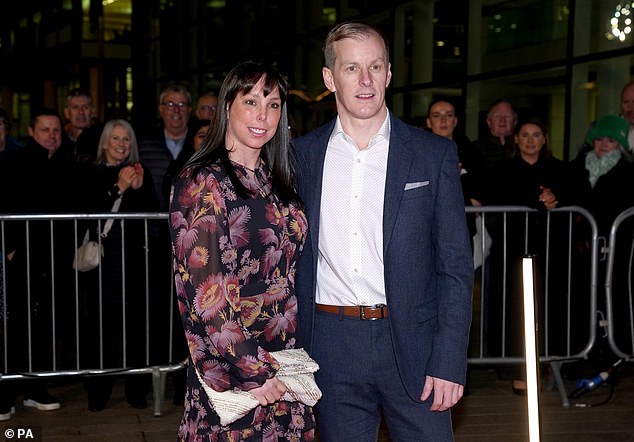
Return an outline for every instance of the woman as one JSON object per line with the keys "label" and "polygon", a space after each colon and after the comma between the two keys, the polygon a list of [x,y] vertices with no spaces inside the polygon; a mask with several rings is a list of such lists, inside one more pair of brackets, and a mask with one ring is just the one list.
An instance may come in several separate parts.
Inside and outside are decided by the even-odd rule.
{"label": "woman", "polygon": [[[616,115],[604,115],[598,119],[587,135],[586,144],[592,146],[592,150],[578,156],[572,164],[574,175],[573,181],[579,189],[580,205],[587,209],[597,222],[599,236],[609,240],[611,226],[619,214],[634,205],[634,195],[631,191],[634,186],[634,166],[628,143],[629,122]],[[628,313],[630,309],[627,297],[631,255],[633,224],[631,218],[622,223],[617,233],[612,283],[613,303],[613,325],[615,341],[622,349],[631,344]],[[612,361],[596,361],[595,358],[610,358],[612,351],[607,348],[606,339],[600,339],[590,358],[591,362],[598,362],[595,368],[602,368],[610,365]],[[606,273],[605,260],[599,260],[597,287],[603,287]],[[598,291],[597,302],[597,310],[606,314],[605,298]],[[587,232],[581,248],[584,257],[589,260],[587,245],[591,234]],[[598,331],[603,335],[603,330]]]}
{"label": "woman", "polygon": [[589,210],[598,223],[599,233],[604,236],[608,235],[612,223],[618,214],[634,204],[634,198],[630,192],[624,189],[631,189],[634,182],[634,171],[627,137],[629,126],[626,120],[616,115],[604,115],[596,121],[595,125],[588,133],[585,143],[592,146],[592,150],[578,157],[572,164],[576,182],[580,189],[581,204]]}
{"label": "woman", "polygon": [[[307,232],[306,219],[293,183],[294,165],[291,153],[286,109],[287,83],[278,72],[259,64],[247,62],[237,66],[227,76],[221,88],[217,117],[202,148],[188,162],[175,181],[170,212],[177,297],[190,352],[184,416],[179,427],[179,440],[195,441],[264,440],[275,435],[283,440],[313,440],[315,424],[312,409],[302,403],[279,401],[285,391],[284,385],[275,376],[280,365],[268,352],[296,347],[296,303],[294,281],[296,261],[302,251]],[[198,377],[217,392],[233,388],[250,391],[261,404],[246,416],[226,426],[221,426]]]}
{"label": "woman", "polygon": [[[104,368],[122,368],[124,360],[119,357],[126,348],[126,367],[144,366],[145,338],[144,310],[145,302],[145,228],[142,220],[127,220],[122,230],[122,221],[114,221],[107,236],[101,239],[105,251],[101,262],[103,303],[102,307],[104,359]],[[98,213],[110,212],[115,202],[120,198],[119,212],[156,212],[158,205],[151,176],[139,161],[138,147],[134,131],[128,121],[117,119],[106,123],[100,138],[95,162],[84,167],[84,171],[87,194],[84,199],[87,211]],[[88,406],[91,411],[99,411],[104,408],[112,393],[113,376],[87,378],[85,385],[88,392]],[[149,385],[148,380],[139,376],[128,376],[125,383],[127,400],[134,408],[143,408],[147,406],[146,396]],[[95,291],[87,293],[86,302],[88,327],[93,327],[91,337],[99,336],[99,301]],[[98,268],[84,275],[86,284],[93,287],[98,283]],[[124,302],[126,307],[126,347],[123,342],[123,324],[122,309]],[[99,345],[90,345],[95,351],[90,360],[93,367],[99,360],[98,353]],[[96,228],[90,230],[94,236],[98,232]],[[102,222],[100,226],[102,232],[106,223]],[[122,236],[125,245],[122,249]]]}
{"label": "woman", "polygon": [[[482,178],[485,166],[485,162],[479,151],[475,150],[467,137],[456,133],[456,129],[458,122],[455,106],[449,98],[438,98],[430,102],[428,107],[426,120],[427,128],[435,134],[450,139],[456,143],[459,159],[459,171],[466,205],[481,206],[480,202],[482,189]],[[469,226],[472,236],[475,232],[475,228],[471,222]]]}
{"label": "woman", "polygon": [[[491,217],[496,226],[488,228],[493,237],[491,253],[490,302],[487,329],[489,351],[494,355],[519,356],[523,355],[521,263],[522,256],[529,254],[535,256],[536,277],[540,280],[536,284],[539,307],[543,308],[543,273],[545,262],[546,219],[544,212],[571,202],[567,167],[565,162],[552,157],[548,144],[548,134],[546,126],[538,120],[532,119],[517,125],[514,137],[516,147],[514,157],[501,160],[493,169],[483,203],[489,205],[527,206],[541,211],[529,215],[529,235],[525,234],[525,213],[507,213],[506,218],[506,236],[500,219]],[[526,384],[523,378],[523,372],[516,365],[500,370],[502,377],[511,377],[513,390],[517,394],[525,394]],[[552,234],[564,225],[553,219],[551,223],[551,249],[550,263],[566,262],[563,257],[553,258],[560,248],[554,245],[556,239],[565,236]],[[505,329],[506,333],[506,347],[501,349],[502,323],[502,313],[506,313]],[[549,282],[553,299],[558,291],[555,287],[555,278]],[[548,316],[557,318],[553,310],[558,308],[554,300]],[[506,311],[503,311],[504,299],[504,285],[506,285]],[[561,275],[551,267],[551,273],[561,280]],[[504,264],[508,279],[504,281]],[[507,263],[503,262],[505,252]],[[552,327],[548,333],[554,334]]]}

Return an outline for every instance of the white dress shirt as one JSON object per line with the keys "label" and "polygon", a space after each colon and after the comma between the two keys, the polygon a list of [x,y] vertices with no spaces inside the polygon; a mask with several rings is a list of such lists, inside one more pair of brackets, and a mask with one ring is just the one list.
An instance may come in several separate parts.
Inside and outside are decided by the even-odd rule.
{"label": "white dress shirt", "polygon": [[367,148],[360,150],[352,139],[344,133],[338,117],[327,147],[324,166],[320,213],[316,303],[332,305],[373,305],[386,303],[383,254],[383,209],[390,131],[389,110],[386,118],[378,132],[371,138]]}

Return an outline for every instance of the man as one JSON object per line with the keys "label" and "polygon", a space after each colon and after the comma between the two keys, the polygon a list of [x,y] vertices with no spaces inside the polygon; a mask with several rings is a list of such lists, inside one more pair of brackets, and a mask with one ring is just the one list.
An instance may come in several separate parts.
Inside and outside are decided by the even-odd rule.
{"label": "man", "polygon": [[296,140],[303,169],[299,185],[309,221],[309,234],[297,273],[299,323],[305,348],[321,366],[315,377],[324,395],[315,408],[322,442],[353,440],[357,442],[376,441],[381,414],[385,417],[392,441],[453,441],[449,409],[456,404],[464,392],[473,270],[455,147],[451,141],[407,125],[391,115],[386,107],[385,94],[391,75],[386,43],[378,30],[363,23],[341,23],[328,34],[325,47],[324,85],[335,94],[338,118]]}
{"label": "man", "polygon": [[218,97],[211,93],[207,93],[200,96],[197,101],[195,116],[200,120],[209,120],[213,123],[215,115],[217,110],[218,102]]}
{"label": "man", "polygon": [[191,95],[185,87],[180,85],[174,85],[165,88],[159,96],[159,112],[162,123],[157,132],[141,139],[139,143],[139,150],[141,161],[150,171],[159,201],[159,211],[168,211],[168,196],[163,193],[163,181],[170,162],[176,159],[183,148],[188,130],[188,122],[191,111]]}
{"label": "man", "polygon": [[629,124],[628,141],[630,147],[630,151],[634,151],[634,81],[631,81],[624,86],[622,90],[621,97],[621,114],[623,118],[627,120]]}
{"label": "man", "polygon": [[[8,365],[10,373],[54,370],[54,348],[72,359],[73,340],[67,333],[74,322],[68,322],[68,314],[74,289],[71,262],[74,252],[73,222],[55,222],[53,227],[46,221],[28,221],[28,243],[27,230],[24,221],[13,221],[6,224],[6,261],[7,343]],[[7,152],[0,166],[0,206],[5,214],[26,214],[74,213],[77,208],[77,192],[79,188],[74,160],[62,146],[62,124],[60,116],[53,109],[43,109],[33,114],[29,128],[30,139],[23,148]],[[22,382],[24,389],[24,406],[45,410],[60,409],[60,402],[48,393],[45,381],[35,379]],[[0,421],[9,420],[14,412],[16,386],[13,381],[1,382],[0,403]],[[55,305],[57,324],[53,335],[53,309]],[[29,345],[27,327],[30,327],[31,340]],[[58,366],[67,359],[57,361]]]}
{"label": "man", "polygon": [[[191,94],[183,85],[173,85],[164,88],[159,97],[159,112],[161,119],[161,124],[156,132],[141,139],[139,143],[139,152],[142,164],[149,169],[159,204],[159,212],[165,212],[169,210],[169,192],[173,175],[167,173],[172,162],[177,159],[184,147],[187,139],[189,117],[191,113]],[[158,222],[150,238],[150,271],[160,272],[165,269],[165,264],[170,262],[171,253],[169,235],[166,222]],[[168,285],[159,277],[151,281],[152,305],[158,317],[165,317],[162,308],[170,306],[170,302],[174,302]],[[171,374],[175,390],[174,399],[175,404],[181,404],[185,395],[185,371],[181,370]],[[181,342],[185,341],[182,327],[173,327],[173,338]],[[145,388],[150,388],[149,377],[139,377],[139,382],[144,383]],[[162,349],[151,348],[151,353],[156,353]],[[160,342],[159,338],[153,342]]]}
{"label": "man", "polygon": [[78,89],[73,89],[67,94],[64,110],[64,116],[68,120],[65,129],[65,133],[73,146],[73,154],[78,161],[94,161],[95,159],[102,128],[102,124],[94,124],[93,117],[94,113],[94,109],[92,97],[88,93]]}
{"label": "man", "polygon": [[489,132],[486,136],[482,137],[474,142],[474,146],[479,150],[486,160],[486,167],[489,169],[500,160],[504,158],[512,157],[514,153],[514,132],[517,122],[518,116],[512,104],[505,100],[500,99],[491,104],[488,111],[486,121]]}

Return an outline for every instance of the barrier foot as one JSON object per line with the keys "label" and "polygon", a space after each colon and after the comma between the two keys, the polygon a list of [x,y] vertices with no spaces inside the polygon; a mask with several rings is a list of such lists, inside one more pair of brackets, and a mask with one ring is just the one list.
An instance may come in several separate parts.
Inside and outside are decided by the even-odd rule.
{"label": "barrier foot", "polygon": [[551,361],[550,364],[555,386],[557,387],[563,407],[568,408],[570,407],[570,403],[561,374],[561,370],[562,362],[558,361]]}
{"label": "barrier foot", "polygon": [[154,416],[157,417],[161,416],[162,401],[163,401],[165,395],[166,379],[166,372],[161,371],[159,367],[154,367],[152,370],[153,398],[154,398]]}

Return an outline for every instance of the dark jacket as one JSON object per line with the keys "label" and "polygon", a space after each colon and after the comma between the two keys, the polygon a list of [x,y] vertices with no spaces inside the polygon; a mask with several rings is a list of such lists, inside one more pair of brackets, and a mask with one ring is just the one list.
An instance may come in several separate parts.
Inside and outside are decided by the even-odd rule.
{"label": "dark jacket", "polygon": [[169,201],[167,201],[162,190],[163,186],[163,182],[169,166],[173,159],[172,155],[167,146],[164,133],[162,126],[154,133],[140,139],[139,144],[139,152],[141,161],[150,172],[158,200],[158,211],[163,212],[167,212]]}

